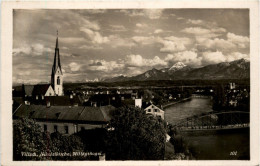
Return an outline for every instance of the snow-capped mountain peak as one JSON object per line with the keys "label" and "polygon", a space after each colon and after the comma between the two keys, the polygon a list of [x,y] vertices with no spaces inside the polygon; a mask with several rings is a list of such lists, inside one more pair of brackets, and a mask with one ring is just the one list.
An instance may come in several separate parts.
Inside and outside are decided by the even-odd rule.
{"label": "snow-capped mountain peak", "polygon": [[169,70],[173,71],[172,70],[174,71],[179,70],[187,66],[185,64],[181,62],[178,62],[174,64]]}

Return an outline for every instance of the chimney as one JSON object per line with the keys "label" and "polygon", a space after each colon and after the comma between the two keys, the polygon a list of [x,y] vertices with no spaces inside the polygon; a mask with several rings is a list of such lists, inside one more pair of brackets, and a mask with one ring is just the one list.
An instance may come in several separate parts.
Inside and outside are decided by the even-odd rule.
{"label": "chimney", "polygon": [[142,99],[135,99],[135,107],[137,107],[141,108],[142,106]]}

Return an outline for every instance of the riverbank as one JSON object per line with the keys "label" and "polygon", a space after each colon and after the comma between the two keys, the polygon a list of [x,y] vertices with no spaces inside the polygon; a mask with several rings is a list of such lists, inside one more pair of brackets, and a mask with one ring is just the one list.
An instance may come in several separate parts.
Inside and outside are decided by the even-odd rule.
{"label": "riverbank", "polygon": [[187,97],[189,98],[185,98],[178,101],[169,102],[162,105],[163,110],[164,109],[168,107],[176,104],[184,101],[190,100],[192,97]]}

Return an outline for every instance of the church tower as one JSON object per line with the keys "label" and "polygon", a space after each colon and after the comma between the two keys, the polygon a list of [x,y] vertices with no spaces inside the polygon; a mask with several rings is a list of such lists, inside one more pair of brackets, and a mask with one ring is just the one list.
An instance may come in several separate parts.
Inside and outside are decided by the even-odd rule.
{"label": "church tower", "polygon": [[51,80],[51,84],[55,93],[55,95],[59,96],[63,96],[64,95],[63,90],[63,75],[61,67],[59,51],[58,42],[58,31],[57,31],[56,48],[55,46],[54,62],[52,68]]}

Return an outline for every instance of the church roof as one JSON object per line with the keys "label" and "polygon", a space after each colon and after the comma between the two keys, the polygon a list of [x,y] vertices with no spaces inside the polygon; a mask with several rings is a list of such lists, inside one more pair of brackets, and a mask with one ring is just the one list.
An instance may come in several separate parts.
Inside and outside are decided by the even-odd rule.
{"label": "church roof", "polygon": [[34,85],[25,85],[23,86],[25,95],[30,96],[32,96],[33,88],[34,90]]}
{"label": "church roof", "polygon": [[76,107],[60,106],[54,106],[48,107],[40,105],[21,105],[13,114],[14,118],[29,118],[38,120],[43,121],[72,121],[80,123],[85,123],[89,122],[94,123],[107,123],[111,118],[111,111],[115,109],[116,108],[112,106],[92,107],[86,107],[80,106]]}
{"label": "church roof", "polygon": [[46,96],[42,104],[46,104],[49,101],[51,105],[56,106],[69,106],[77,104],[80,105],[81,103],[78,97],[79,96],[73,96],[72,100],[69,96]]}
{"label": "church roof", "polygon": [[35,85],[33,91],[32,95],[33,94],[34,95],[45,95],[47,91],[50,86],[50,84],[37,84],[39,85]]}

